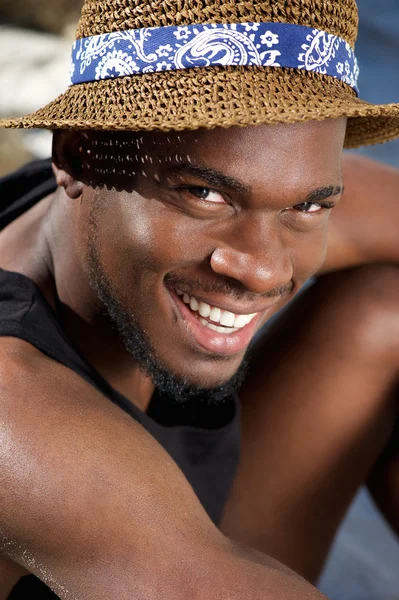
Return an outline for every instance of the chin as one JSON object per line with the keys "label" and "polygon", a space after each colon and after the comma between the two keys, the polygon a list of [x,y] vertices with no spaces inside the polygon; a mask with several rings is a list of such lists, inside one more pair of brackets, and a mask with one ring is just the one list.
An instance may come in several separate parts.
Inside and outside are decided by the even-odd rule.
{"label": "chin", "polygon": [[245,375],[247,364],[245,360],[235,361],[221,361],[219,356],[217,360],[202,360],[190,361],[186,357],[186,366],[189,362],[189,368],[183,371],[181,369],[182,362],[175,365],[158,362],[157,367],[148,373],[157,388],[178,400],[184,400],[191,397],[200,396],[207,401],[217,401],[227,397],[238,391]]}

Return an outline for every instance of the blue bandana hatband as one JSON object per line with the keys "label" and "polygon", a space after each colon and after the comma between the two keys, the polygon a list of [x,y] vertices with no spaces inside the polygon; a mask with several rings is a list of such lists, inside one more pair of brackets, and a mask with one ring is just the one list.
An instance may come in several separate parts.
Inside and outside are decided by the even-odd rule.
{"label": "blue bandana hatband", "polygon": [[108,33],[78,40],[73,47],[71,70],[71,85],[153,72],[213,66],[248,66],[281,67],[301,69],[331,76],[345,82],[358,93],[357,82],[359,72],[357,60],[351,47],[345,40],[326,32],[294,24],[268,22],[270,23],[206,24],[147,28]]}

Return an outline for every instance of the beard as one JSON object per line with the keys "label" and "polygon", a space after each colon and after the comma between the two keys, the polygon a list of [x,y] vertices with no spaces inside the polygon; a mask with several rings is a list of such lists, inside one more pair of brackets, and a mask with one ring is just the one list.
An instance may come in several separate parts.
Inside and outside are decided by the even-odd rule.
{"label": "beard", "polygon": [[[105,314],[118,334],[126,350],[137,363],[141,371],[151,379],[158,392],[168,396],[169,400],[180,403],[188,401],[212,403],[220,402],[239,390],[245,376],[248,362],[244,359],[233,377],[226,382],[214,387],[206,388],[194,384],[187,379],[176,375],[167,367],[157,355],[145,332],[138,322],[138,317],[125,307],[119,298],[101,260],[97,247],[97,238],[95,222],[91,219],[89,230],[88,254],[87,258],[89,282],[105,309]],[[218,361],[220,357],[215,356],[213,360]]]}

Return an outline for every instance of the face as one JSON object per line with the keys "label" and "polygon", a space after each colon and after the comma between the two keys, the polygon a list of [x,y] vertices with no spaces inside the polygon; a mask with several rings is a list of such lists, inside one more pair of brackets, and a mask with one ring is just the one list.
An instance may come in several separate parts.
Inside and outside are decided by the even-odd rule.
{"label": "face", "polygon": [[[294,296],[304,282],[319,269],[325,257],[329,214],[339,200],[342,190],[341,157],[346,125],[344,119],[302,124],[248,127],[178,133],[108,134],[85,135],[80,150],[83,160],[82,180],[92,185],[84,185],[80,229],[84,259],[92,284],[115,320],[124,315],[119,327],[139,330],[162,368],[179,379],[202,388],[211,388],[229,381],[239,369],[253,336],[266,321]],[[93,181],[102,182],[104,186],[94,185]]]}

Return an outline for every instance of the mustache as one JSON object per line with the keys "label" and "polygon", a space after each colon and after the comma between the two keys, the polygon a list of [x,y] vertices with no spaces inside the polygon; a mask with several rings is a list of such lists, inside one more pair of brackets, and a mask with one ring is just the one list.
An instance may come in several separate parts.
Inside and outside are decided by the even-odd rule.
{"label": "mustache", "polygon": [[276,298],[281,297],[287,293],[291,293],[295,285],[292,280],[286,284],[277,286],[266,292],[260,294],[249,291],[246,287],[236,280],[227,278],[220,278],[211,282],[198,279],[194,280],[169,274],[165,278],[165,283],[184,292],[192,291],[194,296],[196,291],[201,291],[210,294],[215,293],[223,295],[242,301],[253,302],[262,298]]}

